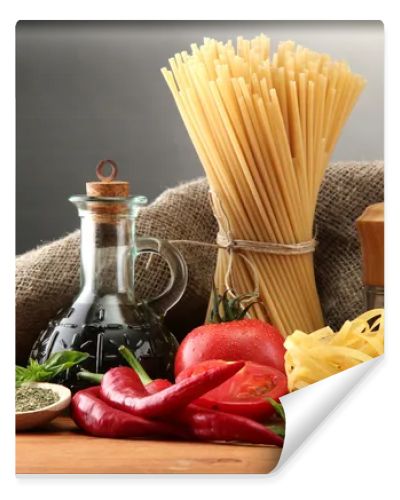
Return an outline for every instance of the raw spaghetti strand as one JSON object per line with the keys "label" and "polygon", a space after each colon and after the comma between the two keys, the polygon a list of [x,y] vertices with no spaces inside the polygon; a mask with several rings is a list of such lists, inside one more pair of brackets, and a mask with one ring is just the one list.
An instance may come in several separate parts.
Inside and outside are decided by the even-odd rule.
{"label": "raw spaghetti strand", "polygon": [[[231,41],[223,43],[207,37],[201,46],[191,45],[192,52],[177,54],[169,60],[171,71],[163,67],[162,72],[172,93],[187,130],[205,170],[212,191],[216,193],[228,220],[232,239],[284,244],[304,243],[312,239],[316,200],[325,169],[341,131],[365,83],[361,76],[352,73],[347,64],[297,45],[291,41],[280,43],[276,54],[271,54],[269,38],[262,34],[250,41],[238,36],[236,48]],[[230,272],[229,280],[237,293],[248,292],[254,288],[253,268],[257,271],[260,297],[266,307],[256,306],[252,312],[256,317],[273,322],[285,336],[297,328],[308,333],[323,326],[323,318],[316,287],[312,253],[297,255],[276,255],[241,249],[245,258],[238,256],[232,262],[226,250],[219,248],[215,276],[217,288],[224,290],[228,267]]]}

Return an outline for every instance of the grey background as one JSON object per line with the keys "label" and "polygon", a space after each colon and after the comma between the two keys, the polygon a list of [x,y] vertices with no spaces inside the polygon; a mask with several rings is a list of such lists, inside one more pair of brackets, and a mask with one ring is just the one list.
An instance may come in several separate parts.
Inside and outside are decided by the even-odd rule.
{"label": "grey background", "polygon": [[279,41],[290,39],[308,47],[348,61],[354,71],[361,73],[369,82],[349,121],[335,151],[334,160],[370,160],[383,158],[383,84],[384,46],[383,25],[379,22],[289,22],[283,21],[223,22],[18,22],[16,30],[16,73],[17,155],[16,188],[17,253],[21,253],[41,243],[55,238],[77,227],[78,219],[74,208],[67,200],[69,194],[84,193],[86,180],[94,179],[94,169],[99,159],[112,158],[119,164],[122,178],[130,181],[135,194],[145,194],[151,200],[167,187],[200,176],[203,172],[160,70],[175,52],[188,49],[191,42],[200,42],[205,35],[224,40],[241,35],[251,37],[261,32],[271,37],[274,49]]}

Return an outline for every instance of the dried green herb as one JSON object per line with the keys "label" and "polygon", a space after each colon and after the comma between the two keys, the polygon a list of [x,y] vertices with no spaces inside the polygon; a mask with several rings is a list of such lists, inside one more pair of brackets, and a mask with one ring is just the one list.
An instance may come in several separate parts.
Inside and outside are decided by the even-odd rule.
{"label": "dried green herb", "polygon": [[27,386],[22,386],[16,389],[16,412],[27,412],[37,410],[51,405],[55,403],[60,399],[59,395],[52,390],[26,385]]}

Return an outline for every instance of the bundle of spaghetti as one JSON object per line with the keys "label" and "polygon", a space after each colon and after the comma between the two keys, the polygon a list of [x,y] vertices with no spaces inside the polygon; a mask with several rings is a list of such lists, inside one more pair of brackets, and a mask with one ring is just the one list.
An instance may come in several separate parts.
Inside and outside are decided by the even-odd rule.
{"label": "bundle of spaghetti", "polygon": [[[238,37],[236,49],[231,41],[224,43],[205,38],[203,46],[191,45],[191,54],[182,51],[169,60],[171,70],[161,69],[172,93],[179,111],[208,178],[211,189],[219,200],[218,206],[214,206],[216,217],[229,220],[229,232],[234,239],[285,244],[296,244],[312,240],[314,214],[320,184],[326,167],[340,133],[365,83],[362,77],[352,73],[346,63],[332,60],[328,55],[317,53],[288,41],[280,44],[276,52],[270,58],[270,40],[262,34],[251,41]],[[228,266],[231,271],[228,284],[238,294],[254,289],[254,271],[264,307],[258,306],[251,311],[254,316],[274,323],[285,337],[295,329],[311,332],[324,325],[315,281],[312,252],[294,255],[266,253],[236,250],[233,267],[230,252],[219,249],[214,280],[218,289],[225,288]]]}
{"label": "bundle of spaghetti", "polygon": [[288,387],[290,391],[302,388],[310,384],[383,354],[384,348],[384,309],[375,309],[364,313],[352,321],[346,321],[337,333],[326,327],[309,334],[297,330],[287,337],[284,344],[286,349],[285,358],[285,369],[288,379]]}

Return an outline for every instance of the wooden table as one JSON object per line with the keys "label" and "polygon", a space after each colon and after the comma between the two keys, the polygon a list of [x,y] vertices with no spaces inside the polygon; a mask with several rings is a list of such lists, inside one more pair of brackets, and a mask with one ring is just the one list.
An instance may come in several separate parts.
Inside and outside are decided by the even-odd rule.
{"label": "wooden table", "polygon": [[281,449],[274,447],[186,442],[104,439],[88,436],[82,433],[69,417],[58,417],[44,429],[20,433],[16,436],[16,474],[61,474],[65,473],[86,474],[122,474],[163,473],[169,474],[190,473],[266,473],[271,471],[279,460]]}

